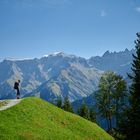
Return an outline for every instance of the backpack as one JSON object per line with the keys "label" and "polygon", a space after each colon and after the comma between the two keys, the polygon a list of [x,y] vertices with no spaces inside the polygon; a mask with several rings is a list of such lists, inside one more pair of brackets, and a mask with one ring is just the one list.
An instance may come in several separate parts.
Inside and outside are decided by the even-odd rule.
{"label": "backpack", "polygon": [[19,84],[16,82],[14,84],[14,89],[18,89]]}

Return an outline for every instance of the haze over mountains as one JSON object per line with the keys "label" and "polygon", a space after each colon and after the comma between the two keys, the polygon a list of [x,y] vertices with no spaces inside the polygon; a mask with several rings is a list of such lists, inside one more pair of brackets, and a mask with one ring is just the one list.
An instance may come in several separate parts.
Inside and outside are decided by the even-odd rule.
{"label": "haze over mountains", "polygon": [[103,72],[103,71],[112,70],[125,77],[127,72],[129,74],[132,60],[132,53],[134,53],[134,50],[129,51],[127,48],[125,51],[119,52],[110,53],[109,51],[105,52],[103,56],[100,57],[98,56],[87,59],[73,55],[69,55],[61,52],[48,55],[38,59],[37,58],[28,60],[5,60],[0,63],[0,99],[11,98],[15,98],[15,92],[13,89],[13,85],[15,80],[20,79],[21,81],[21,90],[22,96],[37,96],[49,101],[51,101],[58,97],[62,97],[69,96],[70,100],[74,101],[88,96],[98,89],[98,82]]}

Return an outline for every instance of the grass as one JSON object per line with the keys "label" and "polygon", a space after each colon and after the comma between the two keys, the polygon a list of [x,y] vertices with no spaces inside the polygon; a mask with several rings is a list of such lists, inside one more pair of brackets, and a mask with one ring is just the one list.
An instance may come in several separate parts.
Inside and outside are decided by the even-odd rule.
{"label": "grass", "polygon": [[114,140],[113,138],[102,129],[94,123],[92,123],[78,116],[71,113],[66,112],[58,108],[53,105],[38,98],[32,97],[23,100],[18,104],[6,110],[2,111],[0,111],[0,140]]}

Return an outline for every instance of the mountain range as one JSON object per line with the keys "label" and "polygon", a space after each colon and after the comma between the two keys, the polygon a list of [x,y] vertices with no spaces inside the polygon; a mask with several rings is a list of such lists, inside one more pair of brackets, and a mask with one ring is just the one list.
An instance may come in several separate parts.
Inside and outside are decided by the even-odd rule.
{"label": "mountain range", "polygon": [[36,96],[44,99],[48,101],[52,101],[59,97],[63,98],[67,96],[73,101],[81,99],[90,95],[97,90],[99,80],[104,71],[111,70],[116,72],[126,78],[126,73],[132,72],[131,71],[132,53],[135,53],[135,49],[130,51],[127,49],[124,51],[111,53],[108,51],[103,54],[103,56],[98,56],[87,59],[73,55],[66,54],[62,52],[46,55],[39,59],[38,58],[26,60],[3,60],[0,64],[0,99],[15,98],[15,92],[13,88],[14,82],[20,79],[21,81],[21,92],[22,96]]}

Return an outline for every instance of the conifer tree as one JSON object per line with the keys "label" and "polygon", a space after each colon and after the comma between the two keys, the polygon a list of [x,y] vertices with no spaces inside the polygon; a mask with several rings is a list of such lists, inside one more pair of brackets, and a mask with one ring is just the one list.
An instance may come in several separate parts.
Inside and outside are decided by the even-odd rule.
{"label": "conifer tree", "polygon": [[62,108],[62,100],[60,96],[57,100],[56,105],[57,107]]}
{"label": "conifer tree", "polygon": [[91,123],[92,122],[96,122],[96,113],[93,108],[90,108],[89,113]]}
{"label": "conifer tree", "polygon": [[84,103],[82,103],[82,104],[78,110],[77,113],[78,111],[79,116],[80,116],[86,119],[90,120],[90,113],[88,108],[86,104]]}
{"label": "conifer tree", "polygon": [[65,111],[73,112],[73,109],[69,99],[67,95],[64,99],[63,108]]}
{"label": "conifer tree", "polygon": [[130,89],[130,93],[129,108],[125,111],[126,115],[124,121],[121,123],[120,128],[122,131],[126,136],[126,140],[139,140],[140,138],[140,33],[137,33],[137,40],[135,42],[136,54],[133,54],[133,58],[132,69],[132,74],[128,75],[132,81],[132,83]]}

